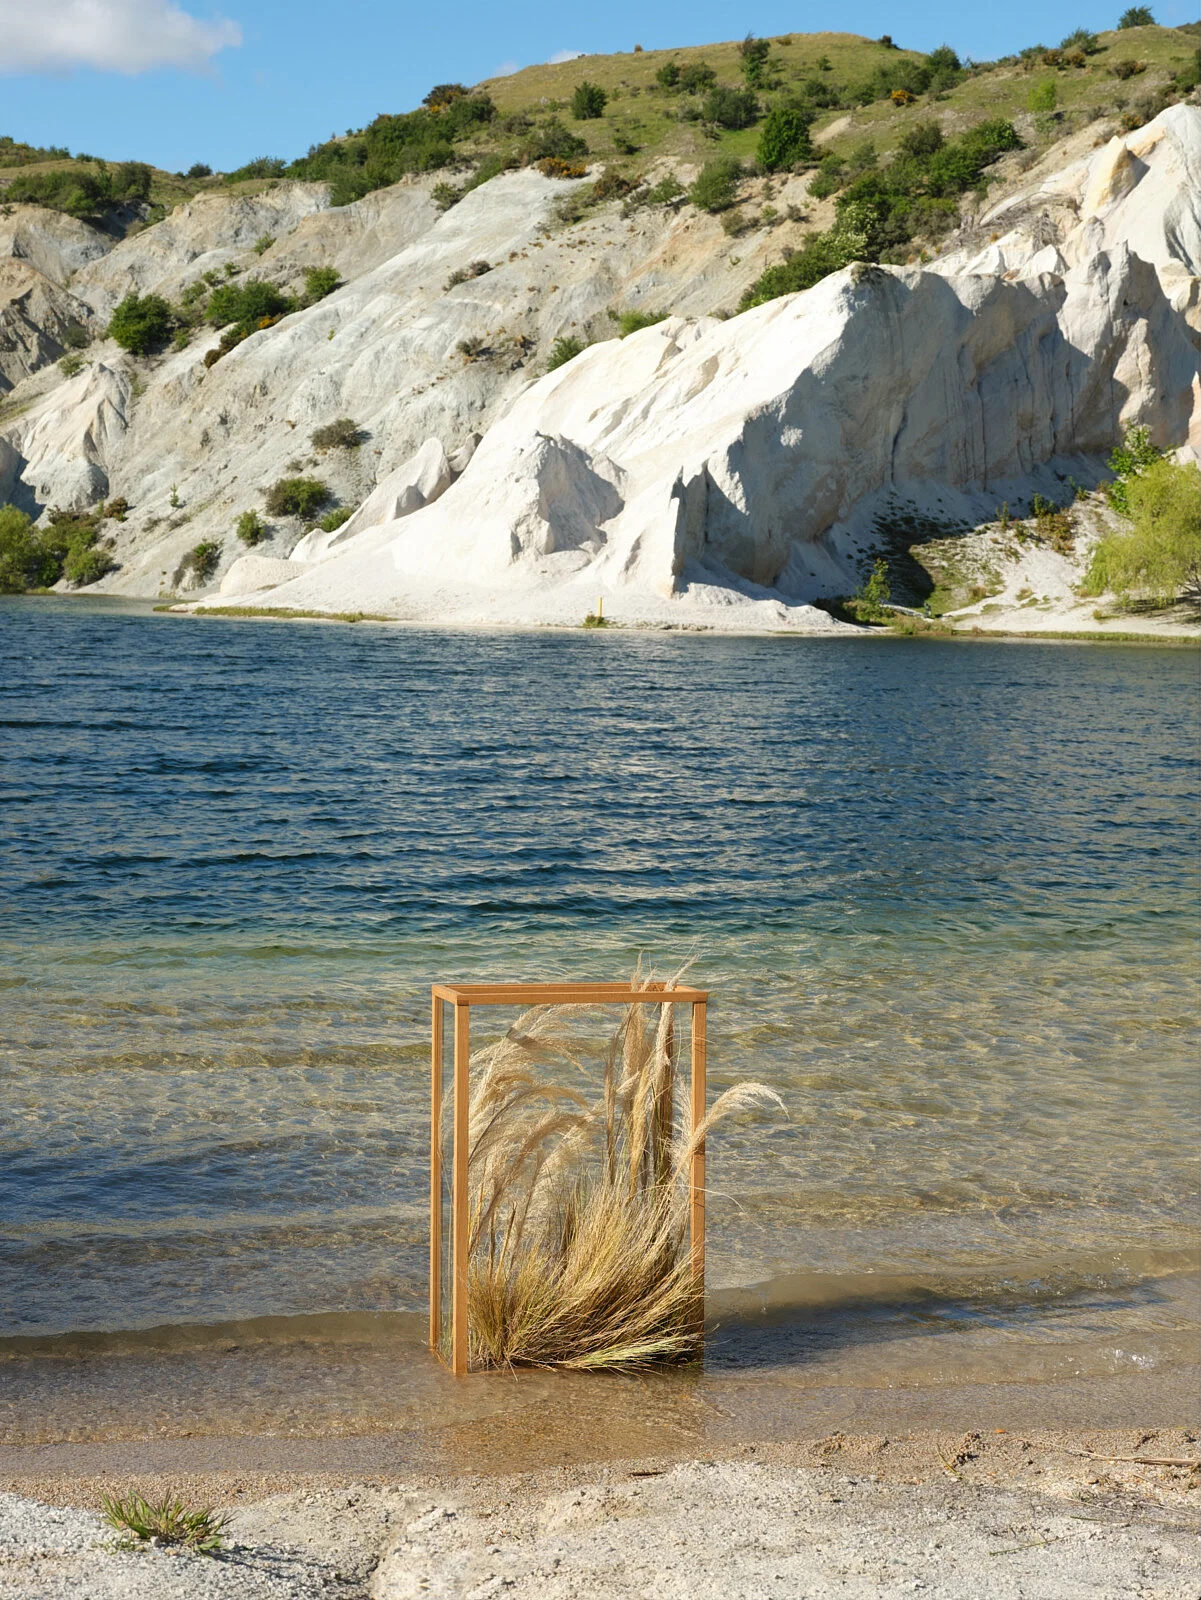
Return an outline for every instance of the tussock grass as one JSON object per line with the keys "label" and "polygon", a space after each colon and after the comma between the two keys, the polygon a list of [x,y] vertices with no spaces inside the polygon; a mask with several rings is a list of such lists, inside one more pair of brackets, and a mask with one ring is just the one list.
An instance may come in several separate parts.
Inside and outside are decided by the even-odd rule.
{"label": "tussock grass", "polygon": [[169,1496],[157,1501],[149,1501],[136,1494],[124,1497],[104,1496],[101,1502],[102,1512],[107,1522],[125,1536],[140,1543],[156,1542],[161,1545],[182,1547],[199,1554],[213,1555],[221,1548],[227,1519],[209,1508],[190,1511],[179,1498]]}
{"label": "tussock grass", "polygon": [[590,1100],[583,1088],[556,1080],[565,1067],[585,1085],[584,1065],[563,1023],[584,1008],[542,1007],[523,1014],[504,1037],[473,1055],[470,1111],[469,1360],[472,1367],[559,1366],[574,1368],[630,1368],[687,1360],[700,1352],[704,1303],[691,1266],[688,1237],[690,1160],[699,1142],[728,1115],[769,1104],[784,1109],[778,1095],[760,1083],[741,1083],[721,1094],[696,1132],[688,1128],[688,1093],[678,1093],[678,1058],[670,1009],[630,1005],[606,1045],[600,1096]]}

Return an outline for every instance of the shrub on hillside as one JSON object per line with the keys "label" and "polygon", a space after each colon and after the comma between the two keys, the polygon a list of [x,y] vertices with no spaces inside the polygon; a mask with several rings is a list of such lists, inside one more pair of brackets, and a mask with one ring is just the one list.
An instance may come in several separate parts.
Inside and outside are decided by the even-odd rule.
{"label": "shrub on hillside", "polygon": [[285,294],[275,285],[265,280],[251,278],[240,284],[226,283],[214,288],[205,310],[205,319],[216,328],[235,327],[243,337],[296,309],[296,299]]}
{"label": "shrub on hillside", "polygon": [[1055,110],[1058,100],[1058,92],[1055,80],[1049,77],[1040,80],[1033,84],[1028,91],[1027,104],[1029,111],[1037,113],[1046,113]]}
{"label": "shrub on hillside", "polygon": [[[981,182],[985,168],[1003,152],[1021,146],[1015,131],[1009,122],[994,120],[980,124],[955,140],[945,140],[933,124],[919,124],[907,132],[893,162],[882,171],[866,170],[847,184],[836,203],[837,217],[834,227],[823,234],[811,235],[801,250],[785,262],[768,269],[745,294],[740,309],[747,309],[783,294],[804,290],[855,260],[877,261],[921,232],[936,233],[951,225],[957,212],[957,197]],[[841,182],[842,164],[830,165],[828,194]],[[823,192],[816,181],[809,188],[816,198]],[[825,160],[819,178],[828,171]]]}
{"label": "shrub on hillside", "polygon": [[1201,471],[1195,463],[1182,465],[1160,458],[1126,480],[1124,499],[1129,511],[1130,528],[1103,536],[1093,550],[1083,587],[1085,594],[1113,593],[1123,599],[1138,598],[1163,606],[1176,601],[1201,571]]}
{"label": "shrub on hillside", "polygon": [[602,117],[608,101],[608,95],[602,87],[585,79],[575,87],[571,99],[572,116],[577,120],[593,120]]}
{"label": "shrub on hillside", "polygon": [[571,336],[561,336],[555,340],[547,361],[547,371],[552,371],[571,361],[587,347],[585,343]]}
{"label": "shrub on hillside", "polygon": [[364,436],[354,420],[346,416],[316,429],[311,433],[311,442],[314,448],[320,451],[326,451],[332,449],[351,449],[360,447]]}
{"label": "shrub on hillside", "polygon": [[337,290],[341,285],[341,280],[337,269],[331,266],[321,266],[305,268],[305,279],[304,302],[309,305],[315,304]]}
{"label": "shrub on hillside", "polygon": [[329,182],[331,203],[338,206],[353,202],[369,192],[394,183],[409,173],[429,172],[451,165],[456,159],[455,142],[477,131],[496,116],[495,103],[485,94],[443,94],[462,86],[442,85],[437,87],[438,102],[401,115],[382,114],[364,129],[310,148],[307,154],[288,168],[289,177]]}
{"label": "shrub on hillside", "polygon": [[235,532],[238,539],[249,547],[253,547],[262,542],[269,536],[269,528],[256,510],[248,510],[238,516],[235,523]]}
{"label": "shrub on hillside", "polygon": [[93,222],[106,222],[124,207],[141,205],[149,201],[153,171],[147,164],[138,162],[120,163],[113,167],[97,162],[91,166],[77,163],[72,167],[19,175],[9,183],[4,195],[6,201],[41,205]]}
{"label": "shrub on hillside", "polygon": [[815,114],[808,109],[795,105],[775,106],[766,116],[760,133],[757,155],[759,165],[769,171],[778,171],[813,156],[810,128]]}
{"label": "shrub on hillside", "polygon": [[11,504],[0,505],[0,594],[21,594],[30,589],[48,587],[61,574],[61,565],[56,565],[43,547],[42,542],[28,515]]}
{"label": "shrub on hillside", "polygon": [[688,63],[681,69],[677,85],[681,91],[690,94],[702,93],[713,87],[717,81],[715,70],[703,61]]}
{"label": "shrub on hillside", "polygon": [[1127,9],[1121,16],[1117,26],[1121,30],[1154,25],[1154,18],[1150,9],[1145,6],[1137,6]]}
{"label": "shrub on hillside", "polygon": [[114,310],[107,332],[125,350],[135,355],[144,356],[162,347],[175,325],[171,307],[163,297],[153,294],[142,296],[131,294],[125,297]]}
{"label": "shrub on hillside", "polygon": [[703,107],[703,116],[706,121],[729,130],[737,130],[751,126],[759,115],[760,107],[757,97],[751,89],[739,90],[724,86],[717,86],[707,95]]}
{"label": "shrub on hillside", "polygon": [[528,160],[534,163],[554,158],[565,162],[588,153],[588,147],[585,140],[573,134],[557,118],[552,118],[541,128],[528,148]]}
{"label": "shrub on hillside", "polygon": [[671,60],[659,69],[655,76],[657,84],[664,89],[672,90],[678,87],[681,76],[681,69],[677,60]]}
{"label": "shrub on hillside", "polygon": [[610,310],[609,317],[617,326],[622,339],[647,327],[655,325],[665,320],[669,314],[665,311],[646,311],[634,309],[623,312]]}
{"label": "shrub on hillside", "polygon": [[176,583],[185,578],[190,578],[195,586],[201,586],[210,580],[219,565],[222,549],[221,543],[213,540],[203,540],[191,549],[184,558],[176,574]]}
{"label": "shrub on hillside", "polygon": [[277,178],[284,174],[287,164],[282,158],[259,157],[254,158],[243,166],[224,175],[224,182],[231,183],[241,181]]}
{"label": "shrub on hillside", "polygon": [[440,110],[467,96],[468,90],[463,84],[455,82],[436,85],[423,97],[422,104],[431,109]]}
{"label": "shrub on hillside", "polygon": [[734,203],[737,182],[742,174],[742,164],[737,158],[724,155],[705,164],[688,192],[689,201],[700,209],[713,213],[720,212]]}
{"label": "shrub on hillside", "polygon": [[349,506],[341,506],[333,509],[324,515],[317,523],[318,528],[326,532],[333,532],[344,525],[354,515],[354,509]]}
{"label": "shrub on hillside", "polygon": [[186,179],[193,180],[203,179],[212,176],[212,170],[210,166],[204,163],[193,163],[183,175]]}
{"label": "shrub on hillside", "polygon": [[747,84],[753,88],[761,85],[766,75],[771,46],[770,41],[756,37],[749,32],[739,44],[740,66]]}
{"label": "shrub on hillside", "polygon": [[316,478],[294,477],[277,480],[266,493],[266,510],[268,515],[277,516],[291,515],[304,518],[312,516],[331,500],[332,493],[326,484]]}

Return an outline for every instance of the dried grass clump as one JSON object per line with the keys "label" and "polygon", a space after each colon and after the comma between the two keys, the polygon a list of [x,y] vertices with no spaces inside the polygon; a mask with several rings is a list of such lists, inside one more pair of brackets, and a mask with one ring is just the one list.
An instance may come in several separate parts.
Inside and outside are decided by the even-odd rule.
{"label": "dried grass clump", "polygon": [[606,1047],[600,1101],[591,1105],[582,1090],[547,1078],[546,1068],[554,1061],[584,1076],[577,1046],[562,1028],[567,1016],[589,1008],[540,1007],[523,1014],[502,1039],[473,1056],[470,1109],[469,1362],[476,1367],[531,1365],[589,1368],[637,1367],[689,1359],[700,1351],[704,1303],[689,1254],[689,1168],[697,1144],[726,1116],[755,1106],[783,1104],[771,1089],[745,1082],[723,1093],[695,1133],[686,1124],[688,1094],[677,1097],[677,1059],[670,1006],[661,1007],[656,1027],[645,1006],[631,1004]]}

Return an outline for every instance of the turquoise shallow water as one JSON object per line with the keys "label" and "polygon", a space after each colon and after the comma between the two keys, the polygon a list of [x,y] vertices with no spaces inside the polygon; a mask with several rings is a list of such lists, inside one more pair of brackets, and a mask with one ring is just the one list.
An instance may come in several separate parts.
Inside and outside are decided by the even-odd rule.
{"label": "turquoise shallow water", "polygon": [[[427,984],[434,978],[622,977],[640,953],[661,971],[694,954],[693,978],[714,990],[710,1064],[715,1085],[749,1074],[775,1085],[789,1106],[789,1123],[732,1127],[711,1155],[711,1283],[730,1286],[788,1274],[957,1274],[973,1282],[972,1327],[1029,1321],[1030,1294],[1085,1297],[1094,1333],[1114,1293],[1195,1249],[1197,1114],[1197,657],[1194,651],[1048,644],[722,639],[674,635],[496,634],[188,621],[112,604],[0,600],[0,1037],[0,1335],[41,1334],[311,1313],[417,1309],[425,1296]],[[1126,1344],[1155,1331],[1162,1303],[1122,1301]]]}

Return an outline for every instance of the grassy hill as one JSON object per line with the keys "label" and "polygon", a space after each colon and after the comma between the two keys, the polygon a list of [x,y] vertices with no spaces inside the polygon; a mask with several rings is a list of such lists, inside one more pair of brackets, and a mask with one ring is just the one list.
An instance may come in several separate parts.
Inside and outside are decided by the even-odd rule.
{"label": "grassy hill", "polygon": [[[927,55],[845,33],[790,34],[767,40],[582,57],[566,63],[534,66],[465,91],[455,85],[414,111],[379,118],[366,128],[318,145],[296,161],[261,157],[233,173],[212,175],[202,168],[174,175],[135,161],[110,165],[94,157],[0,139],[0,200],[42,203],[120,232],[147,225],[199,189],[222,186],[253,189],[288,178],[330,180],[335,203],[344,203],[412,172],[444,172],[448,197],[509,167],[542,160],[564,175],[599,161],[610,169],[615,190],[637,183],[660,162],[700,166],[717,158],[755,160],[765,119],[774,107],[802,107],[813,141],[799,165],[825,154],[847,161],[887,163],[916,126],[935,120],[948,138],[989,119],[1012,121],[1027,148],[1040,149],[1084,123],[1106,116],[1133,127],[1197,86],[1197,27],[1184,28],[1138,27],[1075,37],[1061,47],[1034,45],[994,63],[961,63],[949,48]],[[586,117],[576,96],[582,83],[595,86]]]}

